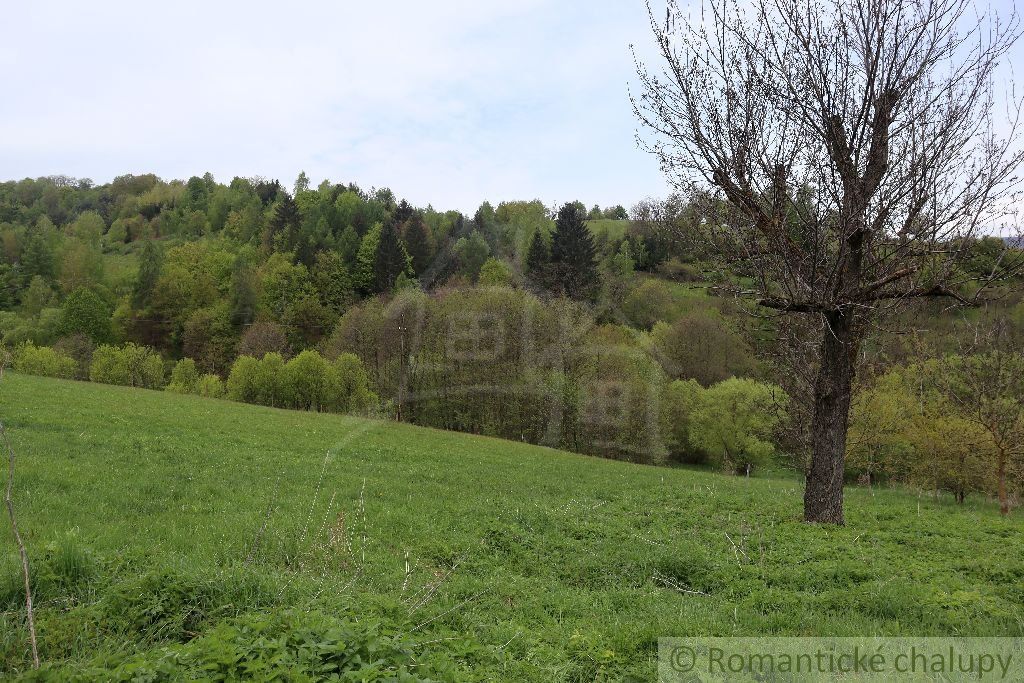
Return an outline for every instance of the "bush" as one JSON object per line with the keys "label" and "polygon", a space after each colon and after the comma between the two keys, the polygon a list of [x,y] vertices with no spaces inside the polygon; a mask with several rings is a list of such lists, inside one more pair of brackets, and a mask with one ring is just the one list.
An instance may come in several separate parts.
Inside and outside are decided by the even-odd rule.
{"label": "bush", "polygon": [[30,342],[26,342],[17,348],[14,355],[14,370],[25,374],[69,379],[74,378],[77,370],[77,364],[74,358],[48,347],[37,347]]}
{"label": "bush", "polygon": [[670,324],[658,321],[651,333],[652,352],[672,379],[693,379],[706,387],[734,376],[741,377],[756,374],[758,367],[752,351],[743,339],[718,315],[710,311],[696,310]]}
{"label": "bush", "polygon": [[690,282],[699,282],[705,279],[700,270],[695,265],[684,263],[674,256],[657,266],[657,272],[668,280],[685,283]]}
{"label": "bush", "polygon": [[696,408],[703,389],[697,382],[692,380],[676,380],[666,385],[661,397],[662,421],[661,428],[670,459],[679,462],[698,464],[706,461],[706,454],[694,445],[690,437],[691,417]]}
{"label": "bush", "polygon": [[108,341],[111,336],[111,309],[103,299],[90,289],[79,288],[70,293],[62,305],[59,327],[59,334],[66,336],[77,334],[86,334],[93,342],[100,343]]}
{"label": "bush", "polygon": [[645,279],[642,283],[630,291],[622,303],[622,312],[632,324],[641,329],[649,329],[658,321],[671,318],[677,307],[673,300],[672,291],[666,283],[657,279]]}
{"label": "bush", "polygon": [[88,380],[89,368],[95,346],[91,339],[84,334],[79,333],[59,339],[53,346],[54,350],[62,354],[69,356],[75,360],[77,365],[75,379]]}
{"label": "bush", "polygon": [[257,403],[256,398],[257,394],[256,381],[259,370],[260,361],[255,357],[244,355],[236,359],[229,374],[226,385],[227,396],[232,400],[249,403]]}
{"label": "bush", "polygon": [[226,384],[226,394],[229,399],[249,403],[271,406],[282,406],[282,369],[285,363],[279,353],[267,353],[260,360],[250,356],[240,356],[233,365]]}
{"label": "bush", "polygon": [[748,379],[731,378],[698,393],[697,405],[690,417],[690,437],[692,444],[706,452],[712,460],[726,469],[749,474],[752,466],[766,464],[775,453],[773,434],[784,419],[788,398],[784,391],[777,386]]}
{"label": "bush", "polygon": [[373,408],[378,402],[378,396],[369,390],[369,380],[363,364],[356,355],[349,353],[343,353],[335,360],[334,364],[338,378],[338,390],[336,408],[339,412],[365,412]]}
{"label": "bush", "polygon": [[163,362],[158,354],[152,349],[132,343],[128,343],[122,347],[103,345],[95,350],[90,368],[90,379],[95,382],[145,388],[160,388],[163,382]]}
{"label": "bush", "polygon": [[316,351],[306,350],[286,363],[283,370],[282,382],[285,398],[285,404],[290,407],[306,410],[330,410],[338,403],[339,382],[337,369]]}
{"label": "bush", "polygon": [[196,384],[194,393],[205,397],[214,398],[223,398],[226,394],[225,384],[217,375],[211,374],[205,374],[199,378]]}
{"label": "bush", "polygon": [[186,394],[195,393],[197,383],[200,377],[196,364],[191,358],[184,358],[176,363],[171,373],[170,381],[164,390],[172,392]]}

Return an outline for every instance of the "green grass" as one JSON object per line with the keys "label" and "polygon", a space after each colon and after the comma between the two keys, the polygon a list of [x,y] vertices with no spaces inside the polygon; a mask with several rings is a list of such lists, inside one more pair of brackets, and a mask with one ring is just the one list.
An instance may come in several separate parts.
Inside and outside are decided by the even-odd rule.
{"label": "green grass", "polygon": [[[729,477],[701,471],[637,466],[493,439],[339,416],[284,411],[172,394],[7,374],[0,385],[0,413],[18,456],[15,505],[34,568],[40,652],[53,679],[75,671],[105,679],[140,666],[194,666],[271,648],[255,634],[285,632],[323,648],[332,638],[350,643],[381,634],[407,647],[422,673],[442,679],[530,681],[652,680],[658,636],[778,634],[807,635],[1024,635],[1024,526],[1018,518],[1001,519],[988,502],[970,501],[966,507],[898,491],[850,489],[846,528],[817,528],[800,523],[801,493],[796,480]],[[0,533],[0,674],[25,672],[29,662],[13,536]]]}
{"label": "green grass", "polygon": [[630,222],[626,220],[598,219],[596,220],[587,220],[588,227],[595,235],[605,233],[609,241],[613,241],[622,239]]}

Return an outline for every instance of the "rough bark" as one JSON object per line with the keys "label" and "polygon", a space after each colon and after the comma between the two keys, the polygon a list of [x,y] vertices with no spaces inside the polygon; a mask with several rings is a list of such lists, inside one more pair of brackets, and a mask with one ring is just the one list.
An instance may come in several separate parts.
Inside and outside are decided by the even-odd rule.
{"label": "rough bark", "polygon": [[840,525],[844,523],[843,502],[843,481],[848,420],[854,374],[857,338],[849,317],[837,313],[825,316],[826,328],[821,347],[821,363],[815,385],[813,428],[813,456],[807,478],[804,500],[805,521]]}

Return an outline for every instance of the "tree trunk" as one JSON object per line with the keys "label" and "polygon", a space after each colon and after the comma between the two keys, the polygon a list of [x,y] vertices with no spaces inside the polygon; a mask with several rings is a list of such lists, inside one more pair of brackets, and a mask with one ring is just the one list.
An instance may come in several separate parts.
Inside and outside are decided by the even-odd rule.
{"label": "tree trunk", "polygon": [[857,341],[851,318],[838,313],[825,315],[826,322],[820,355],[820,366],[815,384],[813,429],[812,438],[813,450],[810,470],[807,477],[804,501],[804,519],[810,523],[844,524],[843,503],[843,486],[845,453]]}
{"label": "tree trunk", "polygon": [[1000,452],[999,456],[997,476],[998,478],[998,496],[1000,504],[1000,511],[1001,515],[1005,516],[1009,514],[1009,504],[1006,483],[1006,470],[1007,458],[1004,452]]}

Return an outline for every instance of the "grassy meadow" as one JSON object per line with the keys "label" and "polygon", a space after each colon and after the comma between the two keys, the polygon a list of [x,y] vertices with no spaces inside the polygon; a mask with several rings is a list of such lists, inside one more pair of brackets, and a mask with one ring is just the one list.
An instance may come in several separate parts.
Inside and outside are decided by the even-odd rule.
{"label": "grassy meadow", "polygon": [[704,471],[645,467],[475,436],[333,415],[278,410],[196,397],[7,373],[0,384],[0,414],[18,457],[14,501],[32,564],[42,671],[31,673],[20,575],[13,538],[5,523],[0,539],[0,677],[60,680],[268,677],[286,659],[299,671],[331,671],[330,666],[364,667],[349,680],[375,680],[372,668],[398,679],[539,681],[653,680],[658,636],[709,635],[1024,635],[1024,527],[1019,514],[1003,520],[989,502],[970,498],[966,506],[905,491],[849,489],[846,528],[816,528],[801,523],[801,488],[796,478],[741,478]]}

